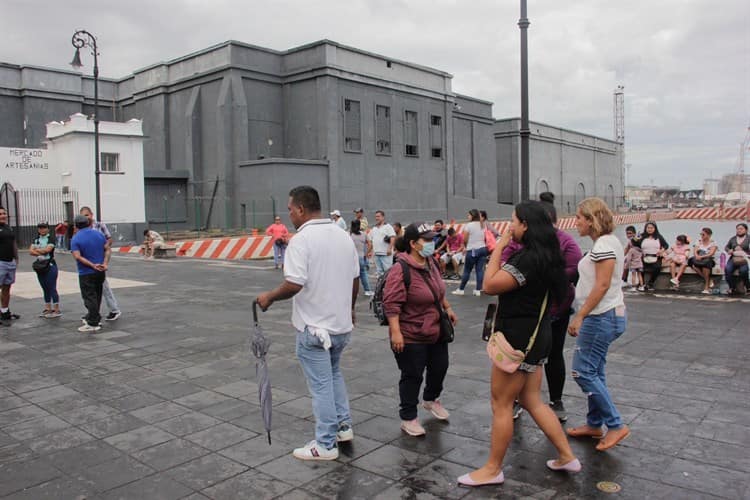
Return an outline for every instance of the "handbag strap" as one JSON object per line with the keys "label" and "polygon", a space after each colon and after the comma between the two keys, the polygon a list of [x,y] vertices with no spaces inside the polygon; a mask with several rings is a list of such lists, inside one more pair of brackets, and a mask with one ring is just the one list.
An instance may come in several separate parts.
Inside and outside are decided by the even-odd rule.
{"label": "handbag strap", "polygon": [[[430,290],[433,296],[435,303],[435,305],[438,310],[439,314],[442,314],[444,310],[440,304],[438,296],[431,283],[431,272],[429,269],[429,260],[427,260],[428,264],[428,271],[421,270],[419,271],[422,276],[425,283]],[[434,259],[431,256],[430,259]]]}
{"label": "handbag strap", "polygon": [[539,330],[540,326],[542,320],[547,306],[548,296],[549,293],[548,290],[545,294],[536,327],[527,347],[524,353],[527,356],[532,348]]}

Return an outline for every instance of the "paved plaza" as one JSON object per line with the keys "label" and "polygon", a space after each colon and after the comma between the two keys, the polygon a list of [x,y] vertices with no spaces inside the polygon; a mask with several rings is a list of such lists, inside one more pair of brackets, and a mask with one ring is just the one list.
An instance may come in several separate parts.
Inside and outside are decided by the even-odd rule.
{"label": "paved plaza", "polygon": [[[269,360],[274,402],[272,445],[268,445],[258,404],[253,361],[246,345],[252,331],[250,303],[258,293],[278,283],[282,276],[270,263],[175,260],[145,262],[135,257],[114,257],[111,276],[125,281],[113,283],[124,314],[95,336],[77,333],[83,308],[73,274],[63,274],[62,319],[41,319],[40,291],[31,274],[19,274],[18,292],[10,307],[23,318],[0,330],[0,499],[156,499],[377,498],[381,499],[484,498],[613,498],[750,498],[750,374],[745,368],[750,361],[748,314],[750,300],[628,295],[629,326],[608,357],[608,383],[633,436],[605,454],[595,451],[593,439],[571,442],[585,469],[571,476],[546,470],[545,460],[555,456],[553,449],[527,414],[520,416],[504,467],[506,484],[473,489],[456,485],[456,477],[482,464],[487,457],[490,422],[489,369],[480,332],[488,297],[449,297],[460,319],[442,400],[452,415],[447,423],[420,412],[428,434],[422,438],[407,437],[399,430],[396,364],[386,342],[386,329],[377,325],[362,295],[358,303],[358,324],[342,360],[354,417],[355,441],[341,446],[341,458],[332,462],[307,463],[294,459],[290,451],[313,438],[312,404],[294,352],[294,337],[290,322],[291,302],[278,303],[260,317],[265,333],[273,340]],[[569,377],[564,396],[572,424],[582,423],[587,400]],[[602,493],[596,488],[599,482],[617,483],[620,493]],[[71,256],[59,255],[61,270],[75,272]],[[19,268],[31,271],[30,258],[24,257]],[[573,343],[569,338],[565,354],[570,361]]]}

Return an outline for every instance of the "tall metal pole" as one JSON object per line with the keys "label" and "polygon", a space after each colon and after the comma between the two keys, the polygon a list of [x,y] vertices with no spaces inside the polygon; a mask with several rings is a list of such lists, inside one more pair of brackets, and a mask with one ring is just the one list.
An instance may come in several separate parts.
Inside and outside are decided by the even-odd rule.
{"label": "tall metal pole", "polygon": [[529,149],[530,134],[529,117],[528,88],[528,54],[527,33],[530,23],[527,17],[527,0],[520,0],[521,16],[518,23],[521,36],[521,124],[520,128],[521,146],[521,161],[520,172],[521,182],[520,201],[528,200],[530,196],[530,184]]}
{"label": "tall metal pole", "polygon": [[72,45],[77,49],[72,64],[75,68],[81,68],[81,64],[79,52],[82,47],[87,46],[91,48],[94,59],[93,73],[94,79],[94,132],[95,154],[95,216],[97,221],[101,221],[100,166],[100,144],[99,137],[98,98],[98,79],[99,75],[98,58],[98,52],[96,38],[90,33],[84,30],[77,30],[72,37]]}

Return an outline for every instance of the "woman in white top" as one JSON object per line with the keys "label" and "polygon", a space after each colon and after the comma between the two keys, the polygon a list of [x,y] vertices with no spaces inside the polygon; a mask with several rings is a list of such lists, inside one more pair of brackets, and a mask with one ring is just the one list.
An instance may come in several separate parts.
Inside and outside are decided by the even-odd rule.
{"label": "woman in white top", "polygon": [[[611,398],[605,379],[606,356],[611,343],[624,333],[627,321],[620,279],[623,267],[624,251],[621,243],[612,233],[615,227],[612,213],[604,201],[599,198],[587,198],[580,203],[576,215],[576,225],[580,236],[589,236],[594,242],[593,249],[579,261],[579,280],[577,285],[574,306],[576,313],[569,323],[568,334],[577,338],[573,361],[572,376],[588,397],[587,421],[585,425],[566,430],[571,437],[590,437],[601,439],[595,449],[602,451],[612,448],[630,434]],[[602,425],[607,427],[606,436],[602,430]]]}
{"label": "woman in white top", "polygon": [[693,257],[688,258],[688,265],[692,267],[699,276],[703,277],[704,281],[704,287],[703,294],[711,294],[711,288],[713,288],[713,283],[711,279],[711,275],[715,264],[714,256],[717,250],[718,246],[712,238],[712,229],[705,227],[701,229],[699,241],[695,244],[694,248]]}
{"label": "woman in white top", "polygon": [[[643,263],[643,275],[645,284],[637,289],[640,291],[653,290],[655,281],[662,269],[662,259],[669,247],[669,245],[665,238],[659,233],[657,225],[654,222],[650,221],[645,224],[644,230],[640,239],[633,240],[634,244],[642,249],[643,253],[642,259]],[[648,274],[648,280],[645,279]]]}
{"label": "woman in white top", "polygon": [[480,220],[480,214],[477,209],[473,209],[468,212],[469,221],[464,227],[463,233],[464,243],[462,251],[465,256],[465,262],[460,287],[452,292],[455,295],[464,295],[464,290],[469,280],[472,270],[476,268],[476,288],[474,292],[474,296],[480,296],[484,277],[485,266],[488,254],[485,241],[484,229]]}

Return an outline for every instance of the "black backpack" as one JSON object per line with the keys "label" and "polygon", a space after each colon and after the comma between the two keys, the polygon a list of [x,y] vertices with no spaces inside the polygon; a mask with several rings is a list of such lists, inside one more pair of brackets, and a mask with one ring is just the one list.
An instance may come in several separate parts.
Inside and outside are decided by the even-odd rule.
{"label": "black backpack", "polygon": [[[370,308],[381,326],[386,326],[389,324],[383,308],[383,298],[386,279],[390,270],[390,269],[379,277],[375,286],[374,293],[370,301]],[[401,265],[403,272],[404,284],[408,292],[411,280],[409,265],[401,259],[396,261]]]}

